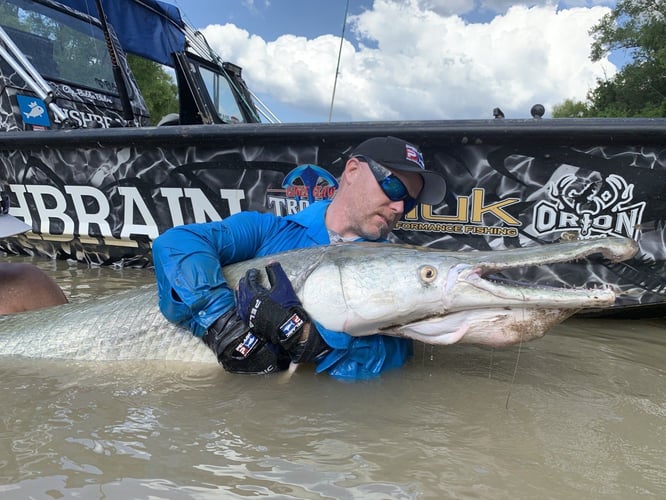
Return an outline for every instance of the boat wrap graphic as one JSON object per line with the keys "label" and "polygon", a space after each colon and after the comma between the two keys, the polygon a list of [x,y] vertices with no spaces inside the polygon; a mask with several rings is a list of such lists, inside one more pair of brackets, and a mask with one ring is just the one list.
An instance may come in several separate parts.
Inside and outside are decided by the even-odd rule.
{"label": "boat wrap graphic", "polygon": [[[23,138],[10,149],[5,139],[0,145],[0,171],[12,201],[11,213],[32,225],[33,232],[2,242],[4,251],[37,253],[59,258],[71,258],[97,264],[150,265],[150,241],[173,225],[222,219],[245,209],[285,215],[301,210],[310,203],[333,197],[349,151],[365,137],[374,134],[371,127],[358,137],[311,135],[305,139],[292,131],[276,141],[274,126],[267,126],[267,135],[245,133],[247,127],[210,126],[202,137],[192,136],[195,127],[117,131],[124,139],[99,130],[99,141],[85,135],[95,131],[68,131],[64,133],[85,137],[84,142],[58,140],[47,148]],[[529,141],[507,144],[486,140],[483,144],[451,143],[452,133],[416,134],[404,129],[401,136],[422,146],[428,168],[442,171],[447,177],[447,194],[439,206],[420,205],[405,216],[391,236],[394,241],[460,251],[493,250],[555,242],[562,239],[601,237],[605,235],[627,236],[639,241],[640,251],[634,260],[619,265],[590,259],[581,275],[581,266],[564,265],[540,267],[524,275],[507,277],[550,285],[578,286],[618,281],[627,293],[619,299],[627,305],[665,301],[662,282],[653,277],[665,275],[664,147],[621,145],[566,146],[552,141],[539,145]]]}

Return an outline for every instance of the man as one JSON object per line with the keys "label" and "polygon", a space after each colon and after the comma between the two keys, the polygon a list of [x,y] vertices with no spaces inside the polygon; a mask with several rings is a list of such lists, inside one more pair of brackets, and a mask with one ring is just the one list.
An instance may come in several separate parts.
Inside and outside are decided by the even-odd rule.
{"label": "man", "polygon": [[401,217],[418,203],[439,204],[445,195],[445,180],[439,173],[426,170],[421,153],[416,146],[394,137],[377,137],[363,142],[353,151],[340,178],[339,189],[333,199],[316,202],[297,214],[282,217],[254,212],[241,212],[221,221],[181,226],[169,230],[154,241],[153,254],[161,310],[167,319],[187,327],[215,351],[225,370],[240,373],[269,373],[285,369],[292,362],[316,362],[318,372],[325,372],[340,378],[368,378],[391,368],[402,366],[412,353],[411,340],[380,335],[353,337],[342,332],[332,332],[310,321],[278,263],[267,268],[272,287],[269,291],[257,283],[257,271],[250,271],[240,283],[237,298],[222,276],[222,267],[232,263],[292,249],[345,241],[384,241]]}
{"label": "man", "polygon": [[[8,314],[57,305],[67,303],[67,298],[56,282],[38,268],[30,264],[0,262],[0,281],[2,292],[0,300],[0,314]],[[27,224],[8,214],[9,206],[9,199],[6,195],[0,199],[0,238],[4,238],[25,232],[31,229]]]}

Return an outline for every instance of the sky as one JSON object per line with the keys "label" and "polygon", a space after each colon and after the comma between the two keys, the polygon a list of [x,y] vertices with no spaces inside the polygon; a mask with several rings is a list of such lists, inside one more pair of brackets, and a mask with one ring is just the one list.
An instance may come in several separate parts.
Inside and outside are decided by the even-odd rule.
{"label": "sky", "polygon": [[599,79],[611,78],[628,57],[620,52],[593,64],[589,58],[592,40],[588,31],[616,4],[616,0],[535,0],[525,3],[503,0],[165,0],[178,6],[185,21],[203,34],[222,59],[240,65],[249,88],[284,122],[467,119],[492,118],[493,109],[499,107],[507,118],[529,118],[532,104],[543,104],[549,117],[553,107],[567,99],[583,100]]}

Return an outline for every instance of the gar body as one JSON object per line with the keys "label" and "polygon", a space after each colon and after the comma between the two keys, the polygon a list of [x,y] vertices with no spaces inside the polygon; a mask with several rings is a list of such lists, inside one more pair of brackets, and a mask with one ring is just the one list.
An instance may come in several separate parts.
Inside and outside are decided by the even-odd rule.
{"label": "gar body", "polygon": [[[596,253],[615,261],[629,259],[638,249],[633,239],[604,238],[493,252],[451,252],[415,246],[368,243],[351,243],[305,248],[226,266],[223,271],[230,286],[234,286],[250,267],[261,269],[271,261],[280,262],[305,308],[314,320],[329,329],[360,337],[377,333],[410,338],[430,344],[450,344],[461,342],[500,347],[541,337],[553,326],[583,308],[603,308],[614,304],[615,292],[609,287],[589,289],[548,288],[494,281],[485,277],[509,269],[575,260]],[[216,357],[209,348],[183,328],[168,322],[158,310],[155,286],[149,285],[96,300],[0,317],[0,355],[89,360],[117,360],[150,359],[217,363]]]}

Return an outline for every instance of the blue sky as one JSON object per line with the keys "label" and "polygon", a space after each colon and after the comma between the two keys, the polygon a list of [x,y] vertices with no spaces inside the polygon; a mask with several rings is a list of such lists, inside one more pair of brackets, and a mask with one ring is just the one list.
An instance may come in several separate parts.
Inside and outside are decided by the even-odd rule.
{"label": "blue sky", "polygon": [[[312,39],[325,34],[340,35],[344,18],[346,0],[273,0],[268,2],[264,0],[164,0],[179,6],[185,20],[195,28],[201,28],[214,23],[220,24],[231,23],[253,34],[259,35],[266,40],[274,40],[284,34],[292,34]],[[349,0],[349,14],[357,14],[372,6],[372,0]]]}
{"label": "blue sky", "polygon": [[[492,108],[500,107],[508,118],[529,118],[529,108],[538,101],[548,109],[568,98],[583,100],[598,79],[612,76],[625,55],[618,54],[594,64],[589,60],[590,40],[588,30],[617,2],[602,0],[570,0],[563,2],[536,0],[526,3],[504,0],[350,0],[332,117],[332,121],[492,118]],[[244,77],[250,87],[284,122],[328,121],[346,0],[165,0],[178,6],[186,22],[203,32],[211,45],[222,57],[243,67]]]}

